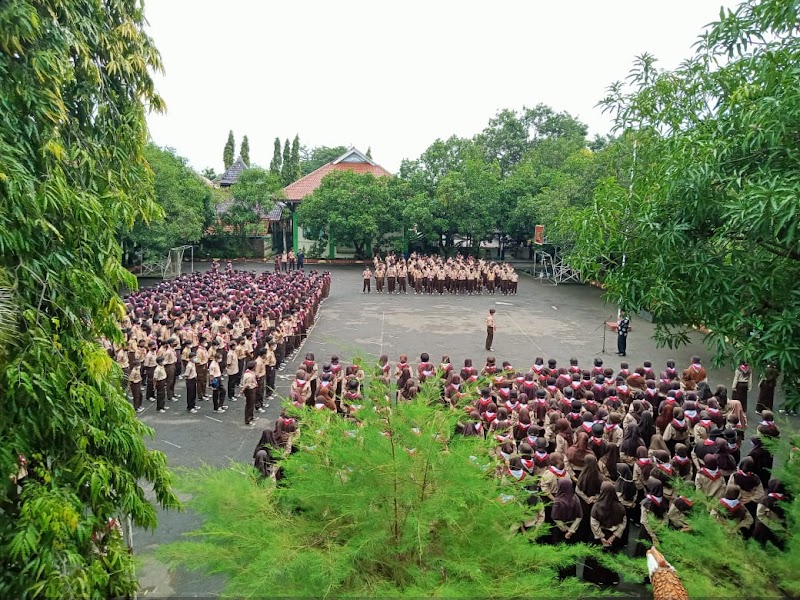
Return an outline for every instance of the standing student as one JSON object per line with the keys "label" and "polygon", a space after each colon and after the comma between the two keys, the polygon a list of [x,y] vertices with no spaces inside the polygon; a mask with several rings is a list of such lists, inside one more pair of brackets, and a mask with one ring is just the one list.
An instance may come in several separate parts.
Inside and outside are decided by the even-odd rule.
{"label": "standing student", "polygon": [[487,333],[485,347],[485,351],[492,351],[494,350],[492,346],[496,327],[495,315],[496,311],[494,308],[489,309],[489,314],[486,320]]}
{"label": "standing student", "polygon": [[221,379],[222,375],[219,363],[221,359],[221,354],[214,354],[211,361],[208,371],[211,381],[213,404],[214,412],[219,413],[225,412],[227,407],[224,404],[224,390]]}
{"label": "standing student", "polygon": [[245,412],[244,419],[245,425],[253,426],[258,418],[254,414],[256,398],[257,379],[254,370],[256,365],[255,361],[249,361],[246,366],[242,381],[242,389],[245,399]]}
{"label": "standing student", "polygon": [[752,370],[748,363],[742,362],[737,368],[734,374],[732,389],[732,399],[740,401],[746,415],[747,412],[747,404],[749,391],[752,386],[753,378]]}
{"label": "standing student", "polygon": [[171,400],[177,400],[177,396],[175,393],[175,384],[177,371],[176,366],[177,360],[178,360],[174,345],[178,343],[175,339],[170,338],[167,342],[163,355],[163,365],[167,375],[166,382],[166,397]]}
{"label": "standing student", "polygon": [[197,395],[197,371],[196,364],[197,360],[196,353],[192,352],[189,355],[184,372],[184,378],[186,385],[186,395],[187,411],[191,413],[196,413],[197,411],[196,403]]}
{"label": "standing student", "polygon": [[239,363],[237,350],[237,346],[235,342],[231,342],[227,355],[226,364],[226,372],[228,376],[228,396],[232,401],[236,401],[236,387],[238,383],[239,375]]}
{"label": "standing student", "polygon": [[167,374],[163,364],[164,358],[159,356],[156,360],[156,365],[153,377],[155,385],[155,389],[157,405],[157,409],[159,413],[165,413],[167,407],[165,406],[166,396],[166,386]]}
{"label": "standing student", "polygon": [[301,248],[297,255],[297,268],[300,270],[304,270],[304,264],[305,256],[304,252]]}
{"label": "standing student", "polygon": [[363,279],[362,293],[371,293],[371,284],[372,272],[368,265],[362,273]]}
{"label": "standing student", "polygon": [[630,327],[630,320],[625,310],[621,310],[619,318],[617,322],[617,337],[618,355],[622,356],[626,356],[627,342],[627,338]]}
{"label": "standing student", "polygon": [[133,406],[136,412],[139,413],[143,411],[145,407],[142,407],[142,388],[141,383],[142,379],[141,370],[141,362],[135,359],[133,360],[129,376],[129,384],[133,398]]}

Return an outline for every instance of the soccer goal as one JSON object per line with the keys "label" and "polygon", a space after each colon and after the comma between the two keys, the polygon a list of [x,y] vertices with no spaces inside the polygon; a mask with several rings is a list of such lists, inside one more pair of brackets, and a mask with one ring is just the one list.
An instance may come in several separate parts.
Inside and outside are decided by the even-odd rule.
{"label": "soccer goal", "polygon": [[190,250],[190,272],[194,272],[194,265],[193,246],[189,245],[178,246],[170,249],[166,262],[163,269],[162,276],[165,279],[171,279],[179,277],[183,271],[183,263],[185,251]]}

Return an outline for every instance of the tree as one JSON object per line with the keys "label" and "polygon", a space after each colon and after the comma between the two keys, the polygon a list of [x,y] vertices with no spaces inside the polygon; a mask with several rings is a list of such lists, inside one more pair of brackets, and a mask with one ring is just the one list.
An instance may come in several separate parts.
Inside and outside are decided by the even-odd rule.
{"label": "tree", "polygon": [[290,142],[288,138],[286,138],[283,150],[282,160],[281,177],[284,187],[292,183],[293,171],[292,166]]}
{"label": "tree", "polygon": [[[486,475],[501,466],[484,440],[454,434],[458,413],[437,408],[439,389],[428,385],[414,402],[388,406],[383,396],[389,392],[376,385],[358,413],[359,424],[327,411],[302,410],[302,430],[296,442],[299,451],[280,460],[285,476],[277,487],[270,481],[260,482],[251,467],[237,464],[231,469],[205,469],[181,479],[181,486],[192,496],[191,506],[205,518],[202,527],[186,541],[171,544],[159,551],[162,556],[189,569],[224,573],[227,577],[226,595],[241,597],[263,596],[264,590],[279,590],[285,596],[422,597],[480,596],[515,598],[531,595],[532,590],[547,590],[547,597],[578,598],[592,590],[575,578],[558,579],[558,568],[574,562],[593,550],[579,544],[548,545],[537,541],[548,532],[546,524],[513,535],[508,526],[530,518],[529,493],[522,485],[501,485],[499,478]],[[237,519],[230,519],[229,506],[237,506]]]}
{"label": "tree", "polygon": [[376,178],[371,174],[359,174],[348,171],[335,171],[325,176],[317,189],[300,204],[297,213],[298,223],[314,233],[317,240],[330,240],[334,242],[354,246],[357,256],[365,257],[367,247],[389,233],[399,233],[402,229],[402,210],[388,192],[387,178]]}
{"label": "tree", "polygon": [[212,181],[213,181],[217,178],[217,174],[214,169],[213,167],[206,167],[201,171],[201,175]]}
{"label": "tree", "polygon": [[235,184],[231,188],[231,201],[220,218],[222,224],[231,228],[233,235],[239,238],[241,248],[244,254],[247,236],[252,234],[260,227],[263,217],[274,207],[274,198],[283,186],[279,177],[262,168],[254,167],[243,170]]}
{"label": "tree", "polygon": [[245,165],[250,166],[250,149],[248,137],[245,135],[242,140],[240,150],[240,155]]}
{"label": "tree", "polygon": [[211,222],[211,188],[199,179],[196,173],[189,168],[185,159],[176,155],[173,149],[163,149],[149,143],[144,150],[145,159],[154,173],[155,193],[156,201],[163,211],[163,217],[146,222],[141,219],[137,220],[132,230],[123,237],[123,245],[132,260],[137,253],[144,259],[163,258],[171,247],[199,242],[205,230]]}
{"label": "tree", "polygon": [[299,135],[296,135],[293,141],[291,149],[291,164],[292,182],[295,181],[301,177],[300,158],[300,146]]}
{"label": "tree", "polygon": [[105,8],[82,0],[59,4],[11,0],[0,6],[0,73],[4,82],[15,82],[0,88],[0,156],[0,275],[11,295],[16,331],[0,353],[1,422],[0,426],[0,597],[124,597],[137,590],[133,560],[116,525],[129,517],[135,526],[150,528],[156,526],[156,509],[147,499],[143,484],[150,485],[156,502],[166,508],[178,507],[163,453],[148,450],[142,438],[154,433],[137,419],[119,384],[123,373],[97,341],[102,335],[121,343],[118,319],[124,312],[118,286],[136,287],[136,279],[122,267],[118,231],[140,219],[152,220],[162,213],[153,200],[153,181],[143,151],[147,136],[145,109],[162,110],[164,101],[154,92],[150,71],[162,69],[158,52],[144,30],[144,14],[140,3],[109,2]]}
{"label": "tree", "polygon": [[588,277],[602,277],[611,299],[632,309],[648,309],[657,321],[657,341],[672,345],[686,341],[689,326],[705,326],[718,363],[745,361],[755,365],[776,364],[785,374],[784,385],[792,402],[797,402],[800,371],[800,304],[796,283],[800,277],[800,204],[796,201],[800,190],[800,158],[794,150],[800,128],[800,39],[796,34],[798,7],[784,0],[749,0],[733,11],[724,11],[700,38],[695,55],[671,72],[659,71],[650,55],[639,57],[630,76],[632,88],[614,83],[602,105],[615,116],[617,128],[634,141],[633,178],[627,187],[612,177],[599,187],[593,206],[577,215],[574,224],[579,239],[572,262]]}
{"label": "tree", "polygon": [[301,148],[301,159],[300,164],[302,177],[325,165],[347,152],[348,148],[344,146],[333,147],[319,146],[309,150],[305,147]]}
{"label": "tree", "polygon": [[366,157],[370,159],[372,159],[372,154],[371,147],[370,145],[367,149],[366,153]]}
{"label": "tree", "polygon": [[274,141],[274,146],[273,157],[270,163],[269,169],[270,173],[280,176],[282,169],[281,145],[280,140],[277,136]]}
{"label": "tree", "polygon": [[224,148],[223,157],[224,169],[227,170],[234,163],[235,143],[233,131],[231,130]]}

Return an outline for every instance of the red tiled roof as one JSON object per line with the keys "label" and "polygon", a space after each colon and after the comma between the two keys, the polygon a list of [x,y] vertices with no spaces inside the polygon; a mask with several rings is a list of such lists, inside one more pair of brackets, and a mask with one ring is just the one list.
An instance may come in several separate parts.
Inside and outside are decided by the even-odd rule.
{"label": "red tiled roof", "polygon": [[342,162],[338,163],[329,163],[321,167],[284,188],[285,199],[288,201],[300,201],[319,187],[324,177],[334,171],[348,171],[360,174],[370,173],[376,177],[391,176],[393,175],[378,164],[374,165],[367,163],[359,163]]}

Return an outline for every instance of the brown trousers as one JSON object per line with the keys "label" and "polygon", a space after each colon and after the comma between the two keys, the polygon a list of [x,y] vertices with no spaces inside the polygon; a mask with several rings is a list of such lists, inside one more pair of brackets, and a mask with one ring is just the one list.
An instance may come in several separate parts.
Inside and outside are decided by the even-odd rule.
{"label": "brown trousers", "polygon": [[494,334],[494,328],[490,327],[487,327],[487,334],[485,347],[486,351],[490,350],[492,346]]}
{"label": "brown trousers", "polygon": [[199,362],[196,366],[197,376],[197,394],[198,398],[203,398],[206,394],[207,379],[208,369],[206,364],[199,364]]}

